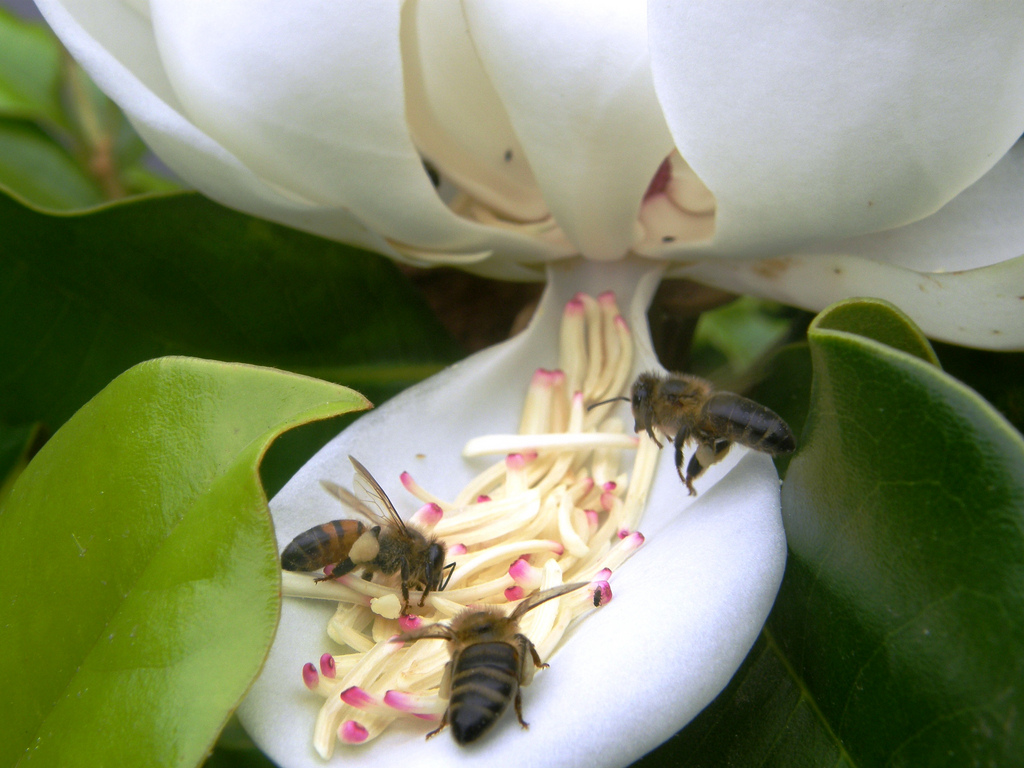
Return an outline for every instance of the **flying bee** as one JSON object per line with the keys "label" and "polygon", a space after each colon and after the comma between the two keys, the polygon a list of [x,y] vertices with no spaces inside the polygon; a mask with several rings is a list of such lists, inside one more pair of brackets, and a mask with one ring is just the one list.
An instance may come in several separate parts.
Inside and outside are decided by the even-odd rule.
{"label": "flying bee", "polygon": [[444,589],[454,567],[454,562],[445,565],[446,545],[433,536],[426,536],[415,527],[404,522],[381,487],[360,462],[349,456],[356,471],[356,482],[366,489],[385,514],[380,514],[343,487],[324,481],[322,485],[345,504],[371,521],[372,527],[358,520],[348,519],[333,520],[302,532],[291,541],[281,554],[282,569],[293,571],[311,571],[334,565],[330,575],[317,578],[318,582],[343,575],[361,566],[367,579],[377,572],[389,575],[400,573],[404,612],[408,613],[410,585],[422,588],[420,607],[431,591]]}
{"label": "flying bee", "polygon": [[495,607],[478,610],[466,609],[454,617],[448,625],[438,623],[396,636],[393,642],[404,642],[430,638],[448,640],[452,657],[444,669],[439,696],[450,700],[438,728],[426,735],[428,739],[450,724],[454,740],[461,745],[473,742],[490,729],[513,701],[518,720],[524,729],[529,727],[522,717],[521,687],[530,684],[537,669],[546,667],[531,640],[519,631],[518,623],[524,614],[543,603],[584,586],[586,582],[563,584],[525,598],[508,616]]}
{"label": "flying bee", "polygon": [[[793,452],[796,447],[795,439],[789,427],[781,417],[767,407],[732,392],[716,392],[710,382],[693,375],[674,373],[664,376],[649,372],[639,375],[633,385],[630,398],[616,397],[593,404],[589,408],[619,400],[630,401],[637,434],[645,430],[660,449],[662,445],[654,433],[655,427],[674,441],[676,469],[692,496],[697,494],[692,484],[708,467],[724,458],[733,442],[773,456]],[[692,438],[696,443],[696,449],[683,474],[683,447]]]}

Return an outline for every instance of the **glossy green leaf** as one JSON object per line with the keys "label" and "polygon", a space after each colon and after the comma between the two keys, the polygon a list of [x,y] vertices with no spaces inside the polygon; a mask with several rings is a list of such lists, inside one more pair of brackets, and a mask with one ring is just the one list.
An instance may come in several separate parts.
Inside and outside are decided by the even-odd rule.
{"label": "glossy green leaf", "polygon": [[[1024,709],[1024,501],[1024,438],[982,398],[928,361],[928,350],[915,341],[917,329],[886,305],[846,303],[823,313],[812,325],[808,336],[814,374],[810,410],[800,449],[792,461],[783,487],[783,510],[791,552],[783,585],[763,636],[727,690],[683,732],[643,761],[645,766],[902,766],[1021,765],[1024,739],[1018,716]],[[858,334],[874,332],[901,349]]]}
{"label": "glossy green leaf", "polygon": [[50,121],[57,123],[63,123],[62,111],[59,99],[59,82],[61,74],[62,48],[48,28],[41,24],[24,21],[0,6],[0,115]]}
{"label": "glossy green leaf", "polygon": [[116,379],[57,432],[22,474],[0,512],[0,592],[4,597],[4,620],[0,625],[0,679],[4,680],[0,758],[2,765],[195,765],[201,760],[262,664],[277,623],[280,597],[276,542],[256,467],[269,441],[288,427],[367,406],[364,397],[343,387],[269,369],[183,358],[167,358],[141,364]]}
{"label": "glossy green leaf", "polygon": [[928,340],[907,315],[888,302],[881,299],[871,298],[857,298],[838,302],[821,313],[814,321],[813,327],[820,331],[836,331],[853,333],[877,341],[894,349],[913,355],[938,366],[938,360]]}
{"label": "glossy green leaf", "polygon": [[39,445],[41,430],[40,425],[36,424],[14,427],[0,424],[0,504],[6,498],[15,481],[25,467]]}
{"label": "glossy green leaf", "polygon": [[[28,203],[45,208],[63,210],[88,207],[103,203],[104,197],[99,188],[67,150],[32,122],[15,119],[0,118],[0,186],[9,190]],[[8,237],[5,229],[4,234],[4,241]]]}
{"label": "glossy green leaf", "polygon": [[0,361],[0,420],[16,425],[39,420],[54,429],[111,379],[135,363],[161,355],[180,354],[274,366],[345,384],[361,391],[392,392],[421,379],[458,358],[460,352],[413,287],[387,259],[230,211],[192,193],[125,201],[84,214],[53,216],[31,210],[0,194]]}

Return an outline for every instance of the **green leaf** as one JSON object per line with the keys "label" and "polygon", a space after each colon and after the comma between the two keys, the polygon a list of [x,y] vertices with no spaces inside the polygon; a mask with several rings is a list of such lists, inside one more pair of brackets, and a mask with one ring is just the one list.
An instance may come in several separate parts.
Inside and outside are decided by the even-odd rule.
{"label": "green leaf", "polygon": [[0,7],[0,116],[18,117],[63,124],[64,120],[59,97],[62,51],[60,44],[45,25],[24,21],[5,9]]}
{"label": "green leaf", "polygon": [[0,679],[4,679],[0,765],[195,765],[202,759],[259,669],[272,640],[279,612],[279,576],[276,543],[256,467],[269,441],[288,427],[367,406],[363,396],[335,385],[268,369],[181,358],[169,358],[143,363],[116,379],[57,432],[22,474],[0,512],[0,592],[4,597],[4,620],[0,625]]}
{"label": "green leaf", "polygon": [[[103,202],[103,195],[94,181],[68,151],[32,122],[16,119],[0,118],[0,194],[6,188],[27,202],[39,207],[61,210],[90,207]],[[8,233],[5,229],[3,234],[6,242]]]}
{"label": "green leaf", "polygon": [[40,445],[41,430],[40,425],[36,424],[14,427],[0,424],[0,504],[6,498],[17,478],[27,465],[29,460]]}
{"label": "green leaf", "polygon": [[987,402],[933,364],[914,327],[889,306],[850,302],[822,312],[808,335],[814,375],[810,410],[801,445],[791,463],[783,488],[783,510],[790,550],[785,578],[764,634],[727,690],[677,737],[644,760],[644,766],[901,766],[1020,765],[1024,739],[1018,716],[1024,711],[1024,506],[1024,439]]}
{"label": "green leaf", "polygon": [[734,377],[743,373],[770,349],[783,341],[788,336],[792,320],[779,314],[779,305],[749,297],[742,297],[725,305],[701,314],[694,333],[691,365],[688,370],[700,370],[705,374],[713,373],[713,361],[717,360],[728,367],[730,376]]}
{"label": "green leaf", "polygon": [[387,259],[230,211],[192,193],[119,202],[85,214],[54,216],[34,211],[0,195],[0,357],[0,421],[18,425],[41,420],[53,430],[111,379],[137,362],[162,355],[180,354],[273,366],[347,384],[357,389],[392,392],[429,375],[458,358],[461,353],[412,286]]}
{"label": "green leaf", "polygon": [[874,298],[855,298],[839,302],[826,309],[814,321],[811,327],[823,331],[830,330],[857,334],[920,358],[935,365],[939,362],[928,340],[907,315],[885,300]]}

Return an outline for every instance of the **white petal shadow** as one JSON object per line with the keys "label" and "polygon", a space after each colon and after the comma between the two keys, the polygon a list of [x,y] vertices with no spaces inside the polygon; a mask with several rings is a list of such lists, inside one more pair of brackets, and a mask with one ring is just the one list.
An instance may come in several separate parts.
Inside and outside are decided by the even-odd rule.
{"label": "white petal shadow", "polygon": [[[648,538],[644,548],[612,576],[613,602],[587,617],[524,694],[524,714],[532,728],[523,732],[510,715],[477,746],[459,749],[446,733],[425,743],[423,722],[398,723],[377,741],[362,747],[338,747],[330,763],[363,766],[450,766],[455,762],[484,765],[618,766],[629,763],[669,737],[705,706],[726,684],[752,644],[769,611],[782,576],[786,553],[776,472],[769,458],[737,449],[699,481],[699,498],[687,496],[665,449],[641,529]],[[458,458],[467,439],[487,433],[516,431],[524,392],[535,368],[556,366],[558,326],[564,304],[579,289],[595,295],[614,288],[623,314],[638,332],[637,371],[655,366],[643,316],[659,279],[660,266],[635,260],[613,264],[576,263],[549,267],[549,286],[531,326],[519,336],[476,355],[413,388],[358,421],[317,454],[270,503],[281,546],[302,530],[334,516],[336,509],[318,484],[321,477],[350,482],[347,454],[354,454],[372,471],[403,515],[416,508],[398,481],[403,469],[440,497],[452,497],[481,467]],[[285,599],[278,634],[262,674],[238,712],[242,722],[262,749],[284,768],[323,766],[310,737],[321,700],[303,687],[300,667],[333,647],[324,630],[333,608],[317,601]]]}
{"label": "white petal shadow", "polygon": [[887,299],[908,314],[929,337],[961,345],[1000,350],[1024,350],[1024,206],[1024,142],[1018,142],[987,174],[932,216],[893,230],[842,240],[812,244],[779,258],[751,260],[704,260],[670,269],[670,276],[683,276],[737,293],[750,293],[816,311],[842,299],[861,296]]}

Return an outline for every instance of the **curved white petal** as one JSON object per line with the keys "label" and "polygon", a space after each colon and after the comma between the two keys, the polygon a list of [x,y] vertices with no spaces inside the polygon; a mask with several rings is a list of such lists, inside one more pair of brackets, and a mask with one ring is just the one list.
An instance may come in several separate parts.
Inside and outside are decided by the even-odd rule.
{"label": "curved white petal", "polygon": [[552,214],[582,254],[594,259],[616,259],[624,255],[639,235],[636,218],[644,192],[673,145],[654,92],[647,46],[646,7],[642,0],[578,1],[557,3],[465,3],[470,32],[484,66],[507,111]]}
{"label": "curved white petal", "polygon": [[843,240],[810,245],[783,257],[755,260],[708,260],[674,268],[671,276],[683,276],[738,293],[751,293],[816,311],[846,297],[869,296],[887,299],[902,309],[932,338],[968,346],[1005,350],[1024,349],[1024,142],[1019,142],[993,169],[934,215],[898,229]]}
{"label": "curved white petal", "polygon": [[[454,761],[483,765],[564,765],[621,766],[637,758],[677,731],[718,693],[746,655],[770,609],[783,572],[786,551],[780,513],[777,475],[768,457],[739,451],[708,471],[711,476],[696,502],[685,494],[667,450],[663,452],[642,528],[648,539],[643,549],[612,576],[613,602],[587,618],[524,694],[524,713],[532,728],[523,732],[509,716],[475,748],[460,750],[446,734],[425,743],[423,726],[397,727],[366,747],[347,748],[332,760],[358,766],[418,765],[450,768]],[[558,325],[564,303],[577,289],[595,293],[616,288],[625,317],[640,331],[637,368],[653,366],[653,355],[645,339],[644,311],[657,284],[658,270],[633,263],[550,267],[551,282],[532,325],[523,334],[477,355],[410,390],[361,419],[316,455],[271,503],[280,544],[329,514],[318,481],[324,477],[349,478],[346,454],[356,454],[372,471],[403,513],[413,509],[399,483],[399,473],[407,469],[438,494],[452,496],[480,469],[457,458],[466,439],[486,433],[515,431],[525,387],[535,367],[556,365]],[[321,766],[310,739],[319,703],[302,685],[300,667],[330,647],[324,630],[330,606],[286,598],[277,637],[262,674],[238,713],[259,746],[284,768]]]}
{"label": "curved white petal", "polygon": [[509,219],[534,222],[548,215],[547,207],[500,99],[483,68],[469,34],[460,0],[413,0],[403,7],[403,53],[407,115],[416,145],[430,161],[460,188]]}
{"label": "curved white petal", "polygon": [[[217,137],[205,126],[197,126],[169,80],[149,16],[118,0],[38,0],[39,9],[67,47],[98,84],[124,110],[146,142],[180,176],[208,196],[228,206],[313,233],[368,248],[398,258],[404,258],[384,237],[399,235],[409,236],[411,245],[437,250],[439,262],[449,253],[472,252],[514,253],[523,262],[537,262],[564,254],[549,243],[522,233],[488,227],[461,219],[444,206],[433,191],[419,161],[415,159],[415,190],[398,189],[400,179],[393,178],[394,192],[390,198],[381,193],[379,177],[375,181],[377,214],[388,215],[398,230],[372,226],[344,201],[313,202],[306,194],[308,187],[290,188],[262,174],[268,155],[257,152],[254,166],[244,152],[244,142],[236,145],[232,131]],[[189,20],[186,7],[171,15],[155,1],[150,12],[156,17]],[[416,220],[405,214],[411,205],[426,193],[429,200]],[[216,41],[224,42],[223,56],[232,47],[215,34],[204,36],[195,31],[209,49],[217,49]],[[352,186],[372,178],[370,160],[348,183]],[[211,80],[205,87],[214,86],[213,72],[200,71],[198,77]],[[488,265],[479,271],[502,273],[500,265]],[[249,6],[239,12],[242,17],[256,16],[255,10]],[[248,38],[250,48],[260,49],[265,43]],[[223,5],[207,4],[211,17]],[[174,22],[164,34],[173,39]],[[234,39],[239,46],[247,41],[243,35]],[[233,117],[241,125],[244,116],[237,114]],[[258,72],[249,74],[259,83]],[[262,153],[269,153],[273,147],[265,146]]]}
{"label": "curved white petal", "polygon": [[[312,0],[264,0],[260,1],[151,0],[150,7],[161,58],[176,92],[194,123],[226,145],[260,176],[324,207],[345,207],[369,228],[390,240],[427,249],[456,252],[490,249],[512,250],[513,242],[523,240],[460,218],[442,202],[423,167],[406,123],[401,42],[401,2],[323,3]],[[535,242],[532,251],[544,250]]]}
{"label": "curved white petal", "polygon": [[780,253],[821,237],[843,238],[906,224],[931,214],[986,172],[1022,133],[1024,121],[1024,4],[994,3],[983,7],[955,2],[903,4],[798,2],[753,4],[737,0],[680,4],[658,0],[650,6],[651,54],[656,88],[679,151],[717,198],[716,236],[705,254],[739,257]]}

